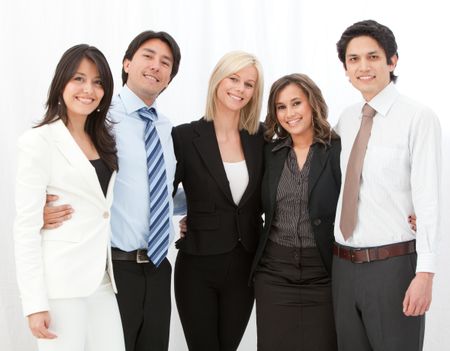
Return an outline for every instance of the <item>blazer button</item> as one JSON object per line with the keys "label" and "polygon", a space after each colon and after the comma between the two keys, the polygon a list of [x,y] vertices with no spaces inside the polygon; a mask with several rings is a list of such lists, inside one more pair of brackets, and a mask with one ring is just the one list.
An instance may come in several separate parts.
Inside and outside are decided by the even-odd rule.
{"label": "blazer button", "polygon": [[104,212],[103,214],[103,218],[106,219],[110,218],[109,217],[109,213],[108,212]]}
{"label": "blazer button", "polygon": [[321,224],[321,220],[319,219],[315,219],[313,222],[313,223],[315,226],[319,226]]}

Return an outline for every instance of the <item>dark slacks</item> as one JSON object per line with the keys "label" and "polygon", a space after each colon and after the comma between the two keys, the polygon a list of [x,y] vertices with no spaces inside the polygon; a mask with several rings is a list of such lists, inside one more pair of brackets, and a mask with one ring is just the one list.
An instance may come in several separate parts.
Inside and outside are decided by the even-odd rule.
{"label": "dark slacks", "polygon": [[333,263],[333,298],[339,349],[341,351],[407,351],[422,351],[425,321],[424,316],[414,317],[407,317],[402,312],[405,293],[412,279],[414,278],[417,258],[416,254],[411,254],[379,261],[357,264],[334,256]]}
{"label": "dark slacks", "polygon": [[140,264],[130,261],[119,261],[115,260],[113,263],[115,280],[117,285],[118,292],[117,297],[124,333],[126,351],[168,351],[169,339],[171,304],[170,283],[171,285],[171,266],[169,262],[166,258],[157,269],[152,263],[146,263]]}
{"label": "dark slacks", "polygon": [[240,244],[232,251],[224,254],[202,256],[186,254],[180,251],[176,259],[174,279],[176,302],[185,337],[190,351],[233,351],[237,349],[246,328],[252,310],[254,297],[253,289],[247,285],[253,255],[245,251]]}
{"label": "dark slacks", "polygon": [[317,248],[290,248],[282,246],[269,240],[256,272],[254,282],[256,303],[258,351],[333,351],[337,350],[331,291],[331,279],[324,267]]}

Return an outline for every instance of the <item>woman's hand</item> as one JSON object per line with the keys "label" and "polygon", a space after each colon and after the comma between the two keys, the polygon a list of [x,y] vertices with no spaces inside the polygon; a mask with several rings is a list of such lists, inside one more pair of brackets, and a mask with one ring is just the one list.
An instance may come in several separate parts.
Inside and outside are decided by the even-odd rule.
{"label": "woman's hand", "polygon": [[408,216],[408,222],[412,230],[416,232],[417,229],[416,224],[416,218],[415,214],[413,214]]}
{"label": "woman's hand", "polygon": [[179,221],[180,237],[180,238],[184,238],[186,234],[187,230],[187,216],[185,216]]}
{"label": "woman's hand", "polygon": [[50,315],[48,311],[34,313],[28,316],[28,321],[29,327],[32,333],[36,338],[43,339],[55,339],[57,336],[48,329],[51,321]]}

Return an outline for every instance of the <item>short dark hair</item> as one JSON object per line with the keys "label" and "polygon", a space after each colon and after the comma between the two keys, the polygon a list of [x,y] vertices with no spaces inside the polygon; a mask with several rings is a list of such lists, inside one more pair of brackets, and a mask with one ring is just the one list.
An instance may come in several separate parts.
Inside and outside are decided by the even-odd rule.
{"label": "short dark hair", "polygon": [[[178,72],[180,62],[181,58],[181,54],[180,49],[177,43],[173,37],[167,33],[163,31],[157,32],[149,30],[150,31],[145,31],[136,36],[131,42],[128,47],[123,58],[122,63],[127,59],[132,60],[133,56],[142,45],[147,41],[153,39],[158,39],[166,43],[169,47],[172,53],[173,58],[173,62],[172,69],[170,77],[170,81],[175,77]],[[127,82],[128,74],[122,66],[122,82],[124,86]]]}
{"label": "short dark hair", "polygon": [[[365,20],[353,24],[345,30],[336,45],[337,45],[338,57],[343,64],[345,69],[347,69],[345,60],[347,48],[350,41],[356,37],[365,36],[373,38],[380,46],[384,50],[388,64],[393,64],[391,59],[394,55],[398,56],[396,39],[392,31],[387,27],[373,20]],[[395,83],[398,77],[392,72],[390,72],[390,80]]]}
{"label": "short dark hair", "polygon": [[111,127],[107,115],[111,102],[114,88],[113,77],[108,63],[102,52],[95,47],[84,44],[79,44],[68,49],[62,56],[56,68],[55,73],[50,86],[46,103],[46,111],[43,119],[36,127],[52,123],[60,119],[67,125],[68,119],[67,112],[67,108],[63,99],[63,92],[68,82],[72,79],[78,68],[82,60],[85,58],[93,62],[98,70],[104,94],[99,104],[98,108],[88,115],[84,128],[87,133],[90,137],[100,156],[106,163],[111,170],[118,170],[118,162],[115,139],[112,134]]}

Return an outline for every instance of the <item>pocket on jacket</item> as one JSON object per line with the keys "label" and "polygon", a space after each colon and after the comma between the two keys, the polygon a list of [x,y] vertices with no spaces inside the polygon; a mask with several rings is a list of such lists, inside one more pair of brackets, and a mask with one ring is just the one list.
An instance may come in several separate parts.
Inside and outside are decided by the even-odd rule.
{"label": "pocket on jacket", "polygon": [[188,221],[187,225],[188,227],[188,231],[191,230],[215,230],[219,228],[219,224],[220,220],[218,215],[203,215],[189,214],[188,217]]}
{"label": "pocket on jacket", "polygon": [[[81,234],[80,230],[75,231],[67,230],[60,230],[60,228],[55,229],[43,230],[42,229],[41,234],[43,241],[57,241],[70,242],[75,243],[80,242],[81,238]],[[67,223],[65,223],[61,226],[67,225]]]}
{"label": "pocket on jacket", "polygon": [[215,211],[215,206],[214,202],[208,201],[190,201],[188,204],[188,210],[190,211],[204,213],[211,213]]}

